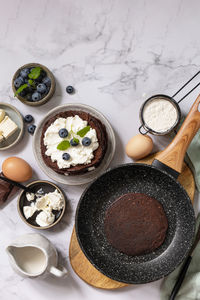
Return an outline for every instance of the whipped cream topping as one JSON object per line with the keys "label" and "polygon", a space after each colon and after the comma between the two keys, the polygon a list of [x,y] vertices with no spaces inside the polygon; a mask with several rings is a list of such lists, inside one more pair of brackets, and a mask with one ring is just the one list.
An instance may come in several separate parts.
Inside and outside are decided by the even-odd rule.
{"label": "whipped cream topping", "polygon": [[[35,221],[38,225],[43,227],[49,225],[53,223],[55,219],[55,215],[52,212],[52,210],[59,210],[63,209],[64,205],[64,200],[62,196],[57,189],[54,190],[56,191],[45,194],[40,197],[37,197],[36,201],[32,202],[30,206],[24,206],[23,209],[24,215],[26,219],[30,218],[36,211],[41,211],[37,216]],[[33,200],[28,200],[29,198],[30,199],[30,194],[27,193],[26,195],[28,202],[29,201],[35,200],[31,198]]]}
{"label": "whipped cream topping", "polygon": [[[47,149],[45,153],[46,155],[51,157],[52,162],[57,162],[57,164],[59,169],[68,168],[71,166],[75,166],[79,164],[83,164],[85,165],[89,164],[94,157],[93,153],[99,146],[96,131],[95,129],[90,128],[90,130],[82,137],[76,134],[80,130],[87,126],[87,121],[83,120],[77,114],[73,117],[63,118],[59,118],[54,121],[47,129],[44,136],[44,144]],[[58,144],[64,140],[71,140],[72,138],[76,138],[79,140],[79,144],[75,147],[71,146],[66,150],[58,150],[57,148]],[[64,139],[59,136],[59,129],[65,128],[68,130],[69,136]],[[91,144],[87,147],[82,145],[82,139],[86,137],[91,138]],[[62,155],[67,152],[70,156],[70,160],[63,160]]]}

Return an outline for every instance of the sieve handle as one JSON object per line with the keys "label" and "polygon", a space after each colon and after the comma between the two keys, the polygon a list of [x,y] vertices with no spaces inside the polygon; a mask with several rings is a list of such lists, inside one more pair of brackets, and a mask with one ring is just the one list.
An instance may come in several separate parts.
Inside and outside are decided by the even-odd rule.
{"label": "sieve handle", "polygon": [[[140,134],[145,135],[150,131],[148,129],[147,131],[143,125],[141,125],[138,130],[139,130]],[[143,127],[144,133],[142,130]]]}
{"label": "sieve handle", "polygon": [[181,173],[184,157],[188,147],[190,144],[193,138],[199,129],[200,127],[200,95],[199,95],[190,110],[185,120],[174,139],[173,140],[168,146],[166,149],[161,152],[156,156],[156,160],[160,162],[179,173]]}

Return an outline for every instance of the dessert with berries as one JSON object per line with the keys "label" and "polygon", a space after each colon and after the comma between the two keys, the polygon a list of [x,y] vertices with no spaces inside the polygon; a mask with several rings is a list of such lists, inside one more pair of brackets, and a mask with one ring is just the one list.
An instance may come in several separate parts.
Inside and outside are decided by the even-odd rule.
{"label": "dessert with berries", "polygon": [[61,112],[50,118],[45,124],[42,131],[41,140],[41,148],[42,156],[46,164],[56,172],[65,175],[73,175],[82,174],[95,169],[102,161],[106,152],[107,146],[107,135],[105,126],[95,117],[83,111],[74,111],[70,110],[70,111]]}

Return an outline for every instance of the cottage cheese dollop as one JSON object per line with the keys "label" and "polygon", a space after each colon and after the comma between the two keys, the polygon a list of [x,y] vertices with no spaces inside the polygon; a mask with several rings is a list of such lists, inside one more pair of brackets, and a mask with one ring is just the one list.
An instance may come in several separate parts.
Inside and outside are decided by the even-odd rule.
{"label": "cottage cheese dollop", "polygon": [[[82,145],[82,140],[83,138],[78,135],[77,136],[77,132],[87,126],[87,121],[83,120],[77,114],[73,117],[63,118],[59,118],[54,121],[48,128],[45,133],[44,138],[44,144],[47,149],[45,153],[46,155],[51,157],[52,162],[57,162],[58,168],[61,169],[68,168],[71,166],[75,166],[79,164],[85,164],[83,165],[89,164],[94,157],[93,153],[99,146],[97,137],[96,130],[91,128],[85,135],[84,138],[87,137],[91,139],[91,144],[86,147]],[[75,147],[71,146],[66,150],[57,150],[57,145],[64,140],[59,135],[59,130],[65,127],[68,131],[70,136],[65,139],[69,140],[76,137],[79,141],[79,145]],[[64,160],[62,157],[63,153],[67,152],[70,156],[70,160]]]}
{"label": "cottage cheese dollop", "polygon": [[26,219],[31,218],[29,217],[33,217],[32,216],[35,212],[37,210],[34,203],[30,203],[32,204],[29,206],[24,206],[23,208],[23,212]]}
{"label": "cottage cheese dollop", "polygon": [[54,210],[61,210],[64,206],[64,200],[62,196],[58,191],[59,190],[56,190],[53,192],[48,193],[43,196],[42,196],[36,200],[36,204],[35,205],[38,211],[39,210],[51,211]]}
{"label": "cottage cheese dollop", "polygon": [[34,193],[26,193],[26,197],[28,201],[33,201],[35,196]]}
{"label": "cottage cheese dollop", "polygon": [[[55,221],[55,216],[52,211],[55,210],[59,210],[63,209],[64,205],[64,201],[65,201],[62,196],[56,188],[54,192],[47,193],[41,196],[42,197],[37,197],[35,202],[32,202],[30,206],[24,206],[23,208],[23,212],[26,219],[30,218],[36,211],[41,211],[37,216],[35,220],[38,225],[41,226],[47,226],[51,224]],[[30,195],[26,195],[28,201],[29,196]]]}
{"label": "cottage cheese dollop", "polygon": [[36,220],[36,222],[39,226],[44,227],[49,225],[53,223],[55,219],[55,215],[51,212],[47,211],[42,211],[37,215]]}

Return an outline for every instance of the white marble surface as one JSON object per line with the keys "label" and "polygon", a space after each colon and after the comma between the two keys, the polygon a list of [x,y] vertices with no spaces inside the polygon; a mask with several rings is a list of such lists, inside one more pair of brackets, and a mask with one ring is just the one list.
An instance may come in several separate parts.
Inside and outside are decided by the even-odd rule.
{"label": "white marble surface", "polygon": [[[131,161],[124,155],[124,146],[131,136],[137,133],[139,125],[138,112],[141,104],[147,97],[157,93],[165,93],[171,95],[189,78],[199,69],[200,50],[199,31],[199,20],[200,2],[196,0],[170,0],[166,1],[154,0],[103,0],[36,0],[32,1],[20,0],[0,0],[0,101],[11,103],[17,107],[22,114],[32,113],[36,124],[48,110],[60,104],[77,102],[89,104],[100,110],[110,121],[116,133],[117,141],[117,150],[112,165]],[[0,299],[5,300],[60,299],[72,299],[76,300],[85,299],[122,299],[159,300],[159,290],[161,281],[149,284],[130,287],[116,291],[107,291],[95,289],[82,282],[75,274],[69,265],[68,252],[70,237],[74,222],[75,209],[84,186],[77,187],[67,186],[64,189],[69,200],[67,212],[62,222],[53,229],[42,233],[54,243],[60,253],[60,261],[65,262],[69,269],[69,275],[67,279],[63,280],[52,278],[41,280],[22,279],[11,270],[4,248],[18,235],[28,232],[35,232],[19,218],[17,211],[17,197],[0,210],[1,245],[0,250],[0,286],[1,292]],[[53,72],[57,80],[57,89],[54,98],[47,104],[39,108],[32,108],[24,105],[14,98],[11,88],[11,79],[13,74],[18,67],[29,62],[39,62],[49,67]],[[22,142],[9,151],[0,153],[0,163],[12,154],[28,160],[34,170],[34,178],[48,179],[37,165],[33,156],[31,144],[32,137],[26,132]],[[181,104],[181,109],[186,113],[199,91],[196,91]],[[154,150],[161,149],[166,143],[166,138],[156,138]],[[65,87],[70,84],[75,86],[77,93],[71,96],[65,93]]]}

